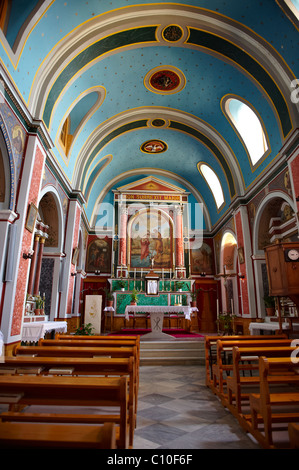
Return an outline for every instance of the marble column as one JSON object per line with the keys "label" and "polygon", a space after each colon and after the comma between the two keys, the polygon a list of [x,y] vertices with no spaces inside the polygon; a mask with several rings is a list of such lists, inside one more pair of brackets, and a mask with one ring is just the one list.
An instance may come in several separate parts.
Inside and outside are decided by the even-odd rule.
{"label": "marble column", "polygon": [[121,204],[119,208],[120,208],[120,229],[119,250],[119,264],[121,268],[120,269],[121,276],[126,273],[127,269],[127,259],[126,255],[127,247],[127,216],[128,212],[127,207],[123,204]]}
{"label": "marble column", "polygon": [[177,268],[177,273],[178,277],[184,277],[185,270],[184,263],[184,255],[183,232],[183,206],[176,206],[175,211],[175,239],[176,255],[175,259]]}

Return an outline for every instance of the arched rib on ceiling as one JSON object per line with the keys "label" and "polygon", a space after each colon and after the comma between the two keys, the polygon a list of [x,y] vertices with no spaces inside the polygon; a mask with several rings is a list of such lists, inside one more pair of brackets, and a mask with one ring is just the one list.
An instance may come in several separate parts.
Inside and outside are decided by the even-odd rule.
{"label": "arched rib on ceiling", "polygon": [[99,16],[75,28],[67,37],[53,48],[41,65],[33,81],[28,106],[34,116],[43,119],[48,128],[50,125],[56,102],[71,83],[74,76],[104,55],[115,53],[121,48],[127,47],[132,48],[149,45],[165,45],[158,32],[172,22],[188,27],[189,35],[183,37],[184,43],[178,41],[175,46],[197,48],[202,48],[207,52],[215,55],[241,69],[243,73],[249,75],[261,89],[273,108],[279,122],[283,139],[287,136],[293,127],[292,121],[298,120],[297,109],[290,100],[290,82],[295,78],[282,58],[266,41],[244,26],[222,15],[203,9],[174,4],[140,5],[140,7],[128,7]]}
{"label": "arched rib on ceiling", "polygon": [[119,183],[127,178],[134,176],[149,174],[158,176],[163,177],[163,176],[176,182],[183,185],[195,198],[198,203],[202,204],[203,214],[207,231],[211,231],[212,227],[209,211],[199,191],[188,181],[181,177],[181,176],[169,171],[152,168],[146,168],[142,167],[144,168],[137,169],[123,173],[120,175],[118,175],[108,182],[100,193],[98,197],[94,206],[92,214],[90,218],[90,224],[92,228],[96,222],[97,212],[99,206],[103,201],[105,197],[113,187],[117,186]]}
{"label": "arched rib on ceiling", "polygon": [[[135,129],[147,127],[153,119],[157,118],[164,119],[168,124],[167,128],[175,131],[187,133],[204,144],[220,163],[226,178],[230,193],[231,198],[244,194],[244,183],[238,162],[230,147],[221,135],[214,129],[206,123],[195,117],[179,111],[160,108],[150,107],[148,108],[142,108],[128,111],[117,116],[97,128],[89,138],[79,155],[73,180],[73,184],[77,189],[81,189],[88,169],[92,161],[99,152],[112,140],[124,133]],[[194,161],[194,171],[198,162]]]}

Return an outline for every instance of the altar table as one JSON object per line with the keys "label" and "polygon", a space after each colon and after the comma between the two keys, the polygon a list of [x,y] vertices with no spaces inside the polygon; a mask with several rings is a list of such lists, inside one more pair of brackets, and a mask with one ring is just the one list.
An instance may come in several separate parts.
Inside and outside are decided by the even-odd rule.
{"label": "altar table", "polygon": [[150,314],[151,326],[151,332],[147,334],[141,336],[141,340],[168,340],[176,340],[172,335],[166,334],[162,332],[163,324],[163,318],[164,314],[178,313],[183,313],[186,319],[191,320],[191,313],[198,310],[196,308],[188,306],[157,306],[131,305],[127,305],[125,311],[125,319],[129,321],[129,312],[135,314],[138,312],[143,313]]}
{"label": "altar table", "polygon": [[43,322],[37,322],[23,323],[21,341],[28,342],[37,342],[40,338],[44,338],[44,335],[48,332],[54,330],[60,333],[67,333],[67,321],[45,321]]}

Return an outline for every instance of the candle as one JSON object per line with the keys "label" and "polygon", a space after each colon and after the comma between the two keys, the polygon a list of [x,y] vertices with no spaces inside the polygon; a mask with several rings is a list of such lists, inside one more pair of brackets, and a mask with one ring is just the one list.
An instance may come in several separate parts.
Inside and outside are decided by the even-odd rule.
{"label": "candle", "polygon": [[162,278],[164,281],[164,268],[162,268]]}
{"label": "candle", "polygon": [[233,303],[233,299],[231,299],[231,308],[232,316],[234,313],[234,308]]}
{"label": "candle", "polygon": [[134,268],[134,279],[136,279],[136,268]]}
{"label": "candle", "polygon": [[217,319],[219,319],[219,302],[218,298],[216,299],[217,305]]}

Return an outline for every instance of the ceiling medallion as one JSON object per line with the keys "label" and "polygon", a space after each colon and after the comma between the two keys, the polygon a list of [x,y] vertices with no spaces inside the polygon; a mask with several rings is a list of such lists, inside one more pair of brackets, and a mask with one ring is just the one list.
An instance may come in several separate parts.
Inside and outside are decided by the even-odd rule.
{"label": "ceiling medallion", "polygon": [[179,70],[174,67],[168,66],[160,66],[148,72],[145,78],[144,83],[147,88],[152,91],[156,93],[165,94],[169,94],[176,93],[180,91],[184,88],[186,80],[183,73]]}
{"label": "ceiling medallion", "polygon": [[175,25],[169,25],[164,29],[162,33],[163,37],[166,41],[173,42],[179,41],[182,37],[183,36],[183,32],[181,28],[179,26]]}
{"label": "ceiling medallion", "polygon": [[160,140],[153,140],[155,139],[144,142],[140,148],[142,152],[151,154],[155,154],[164,152],[167,150],[167,146],[166,143]]}
{"label": "ceiling medallion", "polygon": [[169,70],[162,70],[153,74],[150,79],[150,83],[152,87],[159,91],[163,90],[170,91],[174,90],[178,87],[180,83],[180,79],[178,75],[174,72]]}

